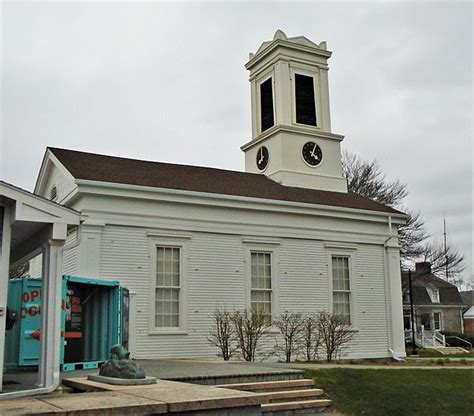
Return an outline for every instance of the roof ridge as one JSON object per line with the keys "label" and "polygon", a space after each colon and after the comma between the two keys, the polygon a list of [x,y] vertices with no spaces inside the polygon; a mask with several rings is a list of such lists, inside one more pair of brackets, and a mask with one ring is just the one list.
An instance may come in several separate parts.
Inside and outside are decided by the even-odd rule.
{"label": "roof ridge", "polygon": [[189,165],[130,158],[48,146],[46,150],[52,153],[74,177],[87,180],[176,189],[268,199],[298,202],[329,206],[335,206],[396,214],[404,214],[396,209],[350,191],[346,193],[333,191],[284,185],[271,179],[260,173],[254,173],[203,166]]}
{"label": "roof ridge", "polygon": [[219,171],[250,175],[261,176],[260,174],[235,170],[219,168],[203,166],[199,165],[192,165],[176,163],[159,161],[134,158],[127,157],[121,156],[109,155],[101,153],[90,152],[72,149],[61,148],[57,147],[47,146],[47,149],[51,150],[54,154],[54,150],[55,150],[73,153],[78,153],[86,155],[98,156],[108,158],[125,160],[130,161],[147,163],[167,165],[169,166],[186,167],[202,169]]}

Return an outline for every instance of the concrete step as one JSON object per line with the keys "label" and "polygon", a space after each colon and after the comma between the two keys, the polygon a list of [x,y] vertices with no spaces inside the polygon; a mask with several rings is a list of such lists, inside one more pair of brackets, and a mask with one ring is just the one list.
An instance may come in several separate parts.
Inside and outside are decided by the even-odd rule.
{"label": "concrete step", "polygon": [[260,397],[264,398],[265,402],[272,403],[276,403],[293,401],[308,400],[312,400],[320,397],[324,395],[324,391],[321,389],[304,389],[302,390],[296,390],[274,391],[270,392],[258,393]]}
{"label": "concrete step", "polygon": [[276,403],[262,404],[261,407],[262,414],[267,414],[265,415],[273,414],[281,416],[286,415],[311,414],[321,412],[328,408],[332,404],[331,400],[323,399],[315,399],[313,400],[306,400]]}
{"label": "concrete step", "polygon": [[311,379],[298,379],[296,380],[284,380],[278,381],[260,382],[244,383],[230,384],[226,384],[218,385],[217,387],[239,390],[254,392],[262,392],[285,391],[293,390],[314,389],[314,381]]}
{"label": "concrete step", "polygon": [[469,353],[468,352],[468,351],[460,347],[437,347],[433,348],[430,348],[444,355],[453,354]]}

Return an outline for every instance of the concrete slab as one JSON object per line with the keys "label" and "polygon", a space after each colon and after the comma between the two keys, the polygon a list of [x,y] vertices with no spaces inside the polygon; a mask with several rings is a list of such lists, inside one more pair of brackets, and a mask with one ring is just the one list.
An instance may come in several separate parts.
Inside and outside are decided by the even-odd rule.
{"label": "concrete slab", "polygon": [[92,414],[111,415],[115,415],[119,413],[136,414],[163,414],[167,413],[168,407],[166,403],[160,401],[127,394],[123,392],[102,392],[98,393],[70,394],[61,397],[41,397],[41,401],[48,405],[54,406],[56,413],[69,415],[80,414]]}
{"label": "concrete slab", "polygon": [[[189,359],[157,359],[155,360],[137,360],[138,363],[144,367],[147,376],[155,377],[158,379],[163,379],[204,384],[221,384],[225,382],[245,382],[247,376],[249,381],[255,381],[255,377],[258,376],[263,380],[269,377],[273,379],[303,378],[303,371],[295,369],[269,366],[262,363],[250,363],[238,361],[197,360]],[[62,374],[63,378],[82,377],[91,374],[97,373],[97,369],[92,370],[79,370],[72,372]]]}
{"label": "concrete slab", "polygon": [[[106,395],[110,393],[119,394],[130,397],[130,404],[136,398],[158,402],[166,404],[168,412],[204,412],[213,409],[245,409],[252,414],[259,411],[260,404],[266,402],[265,398],[258,394],[247,392],[209,386],[196,384],[184,383],[166,380],[158,380],[155,385],[133,386],[111,385],[94,381],[84,378],[70,378],[62,380],[65,385],[84,391],[101,391],[101,393],[88,393],[76,395],[85,399],[92,394],[101,395]],[[60,406],[58,402],[49,401],[47,402]],[[68,397],[76,396],[73,394]]]}
{"label": "concrete slab", "polygon": [[207,386],[193,385],[184,385],[178,388],[166,389],[143,389],[123,392],[136,396],[156,400],[161,400],[168,403],[168,408],[170,412],[186,412],[200,410],[226,408],[260,405],[262,402],[262,398],[253,393],[237,391]]}
{"label": "concrete slab", "polygon": [[35,415],[43,413],[49,414],[57,412],[59,409],[53,405],[43,402],[35,398],[19,398],[21,399],[3,400],[5,401],[0,400],[0,415]]}
{"label": "concrete slab", "polygon": [[130,379],[118,378],[108,377],[96,374],[90,374],[86,377],[91,380],[103,383],[115,385],[134,386],[138,385],[139,386],[154,384],[156,384],[156,378],[147,376],[147,377],[140,379]]}
{"label": "concrete slab", "polygon": [[92,392],[105,391],[121,391],[128,390],[132,391],[138,389],[176,389],[183,385],[183,383],[165,380],[156,380],[155,384],[137,386],[115,385],[100,382],[83,377],[78,377],[74,378],[66,378],[62,380],[64,385],[80,391]]}

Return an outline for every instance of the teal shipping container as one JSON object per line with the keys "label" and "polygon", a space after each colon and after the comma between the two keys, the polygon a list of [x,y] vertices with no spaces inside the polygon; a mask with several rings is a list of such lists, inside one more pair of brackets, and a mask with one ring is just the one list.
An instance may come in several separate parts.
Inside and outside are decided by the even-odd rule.
{"label": "teal shipping container", "polygon": [[[108,358],[110,348],[116,344],[121,344],[128,348],[128,321],[129,301],[128,290],[120,286],[119,281],[101,280],[92,278],[64,275],[62,283],[62,296],[61,309],[62,313],[61,336],[61,367],[63,372],[81,368],[96,368]],[[39,364],[41,328],[41,279],[33,278],[11,279],[9,283],[8,304],[9,310],[18,312],[18,320],[12,328],[6,332],[5,357],[5,365],[7,369],[28,368]]]}

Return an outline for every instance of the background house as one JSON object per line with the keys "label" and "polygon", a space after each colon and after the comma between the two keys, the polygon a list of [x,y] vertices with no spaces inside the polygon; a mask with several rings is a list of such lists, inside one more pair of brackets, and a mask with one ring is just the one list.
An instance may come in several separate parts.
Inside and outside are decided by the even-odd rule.
{"label": "background house", "polygon": [[469,337],[474,337],[474,290],[460,292],[465,307],[463,311],[464,329],[464,334]]}
{"label": "background house", "polygon": [[[431,273],[431,266],[429,262],[416,263],[415,270],[412,274],[413,299],[415,320],[415,328],[418,332],[423,326],[426,331],[445,331],[461,333],[463,329],[463,320],[462,315],[464,303],[456,286],[438,277]],[[404,324],[405,331],[411,329],[411,322],[409,289],[408,272],[402,272],[403,298]]]}

